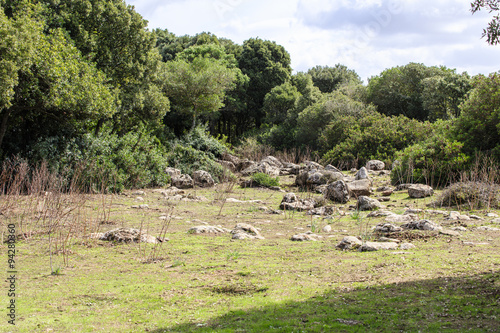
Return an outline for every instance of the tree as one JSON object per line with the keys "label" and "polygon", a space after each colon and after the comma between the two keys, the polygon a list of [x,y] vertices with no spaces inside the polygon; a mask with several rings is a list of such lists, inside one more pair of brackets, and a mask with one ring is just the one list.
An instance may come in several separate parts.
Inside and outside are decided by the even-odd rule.
{"label": "tree", "polygon": [[[496,14],[489,23],[487,28],[483,29],[482,38],[487,37],[487,44],[494,45],[500,43],[500,15]],[[500,0],[476,0],[471,3],[471,11],[473,14],[483,9],[489,10],[490,13],[500,10]]]}
{"label": "tree", "polygon": [[181,58],[167,63],[167,69],[164,76],[165,90],[166,94],[171,98],[173,104],[179,111],[191,114],[192,118],[192,129],[194,129],[196,122],[196,118],[201,114],[208,114],[218,111],[223,105],[226,91],[234,87],[234,81],[236,77],[236,72],[230,69],[223,63],[214,59],[200,56],[193,59],[193,61],[189,62]]}
{"label": "tree", "polygon": [[375,104],[378,108],[379,112],[386,115],[397,115],[402,114],[409,118],[423,121],[429,119],[429,110],[425,108],[422,94],[424,90],[424,80],[431,77],[445,75],[449,70],[444,67],[428,67],[422,64],[414,63],[409,64],[392,68],[385,70],[378,76],[373,77],[369,80],[368,87],[368,102]]}
{"label": "tree", "polygon": [[315,85],[324,93],[329,93],[339,88],[342,84],[346,84],[352,82],[361,84],[362,82],[358,74],[353,70],[348,69],[345,65],[338,64],[334,67],[324,66],[317,66],[313,68],[309,69],[308,74],[310,74]]}
{"label": "tree", "polygon": [[250,80],[247,92],[247,100],[248,116],[252,117],[257,128],[261,126],[264,115],[262,110],[265,96],[271,89],[288,81],[291,76],[290,55],[283,47],[273,42],[256,38],[252,38],[243,42],[243,49],[239,60],[239,66],[243,73],[247,75]]}
{"label": "tree", "polygon": [[5,134],[9,133],[10,152],[14,153],[25,149],[38,138],[57,134],[68,136],[75,136],[95,127],[98,119],[111,117],[116,110],[116,95],[106,81],[105,75],[94,66],[85,61],[78,50],[67,42],[63,31],[56,29],[45,35],[42,23],[33,19],[36,13],[37,7],[26,5],[20,14],[15,13],[12,18],[8,18],[0,10],[0,57],[0,76],[8,75],[8,79],[0,79],[0,114],[2,118],[0,128],[0,144],[4,142]]}
{"label": "tree", "polygon": [[429,113],[429,120],[434,121],[438,119],[446,119],[457,118],[460,114],[460,110],[459,106],[466,97],[471,87],[470,76],[466,73],[458,74],[453,70],[446,70],[442,75],[438,75],[427,78],[422,81],[423,87],[422,96],[423,106]]}
{"label": "tree", "polygon": [[464,148],[471,154],[476,151],[491,152],[500,160],[500,73],[493,73],[488,76],[478,75],[473,80],[473,89],[470,93],[469,98],[465,101],[461,107],[461,114],[456,125],[456,129],[459,140],[465,143]]}
{"label": "tree", "polygon": [[[105,74],[107,78],[107,82],[117,89],[120,103],[111,125],[115,132],[122,134],[137,127],[141,123],[150,127],[158,126],[169,108],[168,99],[160,93],[161,81],[158,75],[161,71],[161,58],[155,46],[156,36],[147,30],[147,21],[123,0],[5,0],[5,8],[14,14],[23,10],[23,3],[30,3],[37,4],[43,8],[40,16],[45,22],[44,32],[48,33],[55,29],[61,29],[66,32],[68,40],[75,45],[85,60],[94,64],[96,68]],[[95,132],[97,133],[107,118],[101,118]]]}
{"label": "tree", "polygon": [[265,96],[263,109],[266,115],[265,122],[271,124],[281,124],[287,119],[289,112],[292,112],[295,107],[298,100],[301,95],[298,91],[296,87],[289,82],[283,84],[275,87]]}

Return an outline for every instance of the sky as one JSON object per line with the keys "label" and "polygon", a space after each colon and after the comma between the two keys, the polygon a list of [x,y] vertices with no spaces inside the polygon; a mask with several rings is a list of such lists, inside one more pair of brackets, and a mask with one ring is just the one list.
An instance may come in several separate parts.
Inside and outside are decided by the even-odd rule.
{"label": "sky", "polygon": [[484,10],[473,15],[470,11],[470,1],[463,0],[248,0],[125,0],[149,22],[148,29],[166,29],[178,36],[209,32],[241,44],[247,39],[256,37],[273,41],[282,46],[290,53],[293,72],[305,71],[316,66],[334,66],[340,63],[357,72],[364,81],[388,68],[405,65],[411,62],[423,63],[428,66],[444,66],[455,69],[460,73],[465,71],[472,75],[496,72],[500,70],[500,45],[490,46],[481,35],[493,15]]}

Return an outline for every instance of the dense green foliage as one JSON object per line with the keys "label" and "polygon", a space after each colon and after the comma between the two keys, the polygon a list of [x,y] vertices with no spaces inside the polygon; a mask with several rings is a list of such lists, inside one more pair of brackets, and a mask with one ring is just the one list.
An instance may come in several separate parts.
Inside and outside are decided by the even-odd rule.
{"label": "dense green foliage", "polygon": [[[216,162],[228,149],[229,144],[252,142],[252,147],[235,150],[240,152],[251,151],[289,150],[298,155],[308,152],[340,167],[362,166],[368,159],[380,159],[395,167],[393,182],[417,181],[445,185],[460,171],[467,169],[476,154],[486,154],[496,161],[500,161],[500,74],[471,76],[466,73],[459,74],[453,69],[414,63],[387,69],[364,85],[355,71],[343,65],[319,66],[292,75],[290,55],[282,45],[252,37],[241,44],[205,32],[192,36],[177,36],[167,30],[148,31],[144,18],[123,0],[2,0],[0,5],[0,158],[5,159],[18,156],[34,163],[48,162],[53,170],[73,169],[84,166],[87,183],[94,184],[106,174],[105,187],[115,190],[131,187],[160,186],[166,184],[165,165],[174,166],[189,174],[199,169],[211,172],[215,178],[224,177],[223,168]],[[491,2],[476,2],[473,12],[485,7]]]}

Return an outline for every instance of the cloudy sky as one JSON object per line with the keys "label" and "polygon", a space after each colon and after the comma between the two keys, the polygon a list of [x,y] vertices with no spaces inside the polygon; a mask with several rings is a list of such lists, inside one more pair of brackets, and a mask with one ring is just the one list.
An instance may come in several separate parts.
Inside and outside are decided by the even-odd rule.
{"label": "cloudy sky", "polygon": [[228,38],[241,45],[246,39],[254,37],[274,41],[283,46],[291,54],[293,71],[305,71],[317,65],[330,66],[341,63],[356,71],[366,83],[368,77],[380,74],[384,69],[413,62],[423,63],[427,65],[443,65],[461,72],[466,71],[472,75],[480,73],[486,74],[500,70],[500,45],[489,46],[481,35],[492,15],[485,11],[472,15],[469,10],[471,1],[463,0],[125,0],[149,22],[149,29],[165,28],[177,35],[194,35],[201,32],[210,32],[220,37]]}

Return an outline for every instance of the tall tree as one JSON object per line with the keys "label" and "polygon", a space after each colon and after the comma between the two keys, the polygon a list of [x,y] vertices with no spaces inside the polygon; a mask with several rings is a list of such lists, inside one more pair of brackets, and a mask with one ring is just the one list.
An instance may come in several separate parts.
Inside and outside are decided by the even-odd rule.
{"label": "tall tree", "polygon": [[[489,44],[494,45],[500,43],[500,14],[496,14],[488,24],[487,28],[483,29],[483,33],[482,38],[486,37]],[[500,0],[476,0],[471,3],[471,11],[473,14],[483,9],[487,9],[490,13],[494,12],[498,12],[500,9]]]}
{"label": "tall tree", "polygon": [[272,88],[282,84],[289,80],[291,76],[290,55],[283,47],[273,42],[255,38],[244,41],[242,53],[239,59],[239,66],[243,73],[247,75],[250,79],[249,86],[247,90],[247,100],[248,116],[253,118],[256,127],[260,127],[263,120],[264,114],[262,110],[265,96]]}
{"label": "tall tree", "polygon": [[36,7],[26,4],[23,10],[9,18],[0,10],[0,79],[0,113],[1,117],[0,134],[0,144],[4,142],[5,134],[9,133],[10,154],[21,151],[40,137],[58,134],[62,136],[72,136],[95,128],[98,119],[111,117],[116,110],[116,97],[111,87],[107,84],[105,75],[82,57],[79,51],[66,40],[62,30],[52,30],[47,34],[43,32],[43,23],[34,19]]}
{"label": "tall tree", "polygon": [[175,61],[168,62],[164,78],[164,82],[166,94],[171,98],[173,106],[179,111],[192,115],[192,128],[194,128],[198,116],[204,114],[209,114],[217,111],[224,106],[223,102],[225,97],[226,91],[234,88],[234,81],[236,77],[236,71],[227,67],[225,61],[203,56],[194,57],[191,61],[185,59],[190,57],[195,51],[190,50],[183,55],[177,57]]}
{"label": "tall tree", "polygon": [[361,79],[357,73],[353,70],[348,69],[345,65],[338,64],[334,67],[324,66],[317,66],[308,70],[308,74],[310,74],[315,85],[324,93],[329,93],[339,88],[342,84],[355,83],[361,84],[362,83]]}
{"label": "tall tree", "polygon": [[[169,107],[168,100],[161,92],[161,83],[158,75],[161,71],[161,59],[155,46],[156,36],[147,30],[147,21],[123,0],[4,0],[6,7],[14,13],[23,9],[17,3],[30,2],[44,6],[41,15],[46,22],[45,32],[55,29],[62,29],[67,32],[67,36],[81,53],[84,59],[92,63],[106,75],[109,84],[118,89],[120,101],[122,101],[111,125],[118,132],[123,133],[133,128],[140,123],[153,126],[158,125]],[[102,118],[98,127],[106,120]]]}

